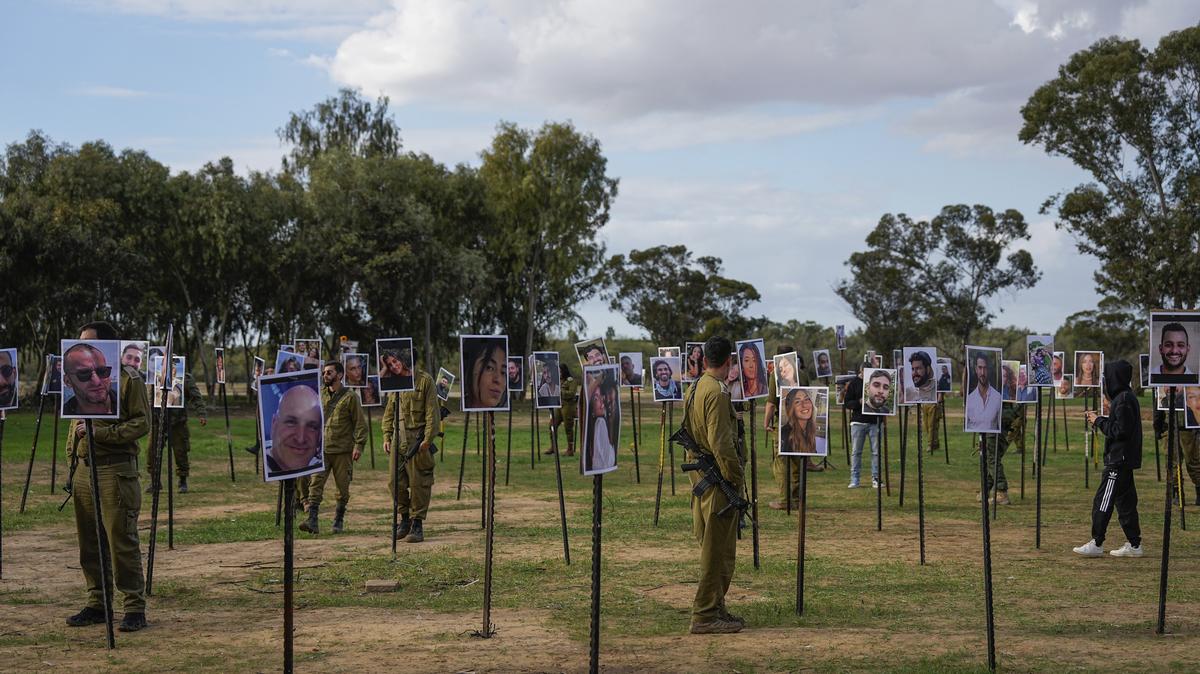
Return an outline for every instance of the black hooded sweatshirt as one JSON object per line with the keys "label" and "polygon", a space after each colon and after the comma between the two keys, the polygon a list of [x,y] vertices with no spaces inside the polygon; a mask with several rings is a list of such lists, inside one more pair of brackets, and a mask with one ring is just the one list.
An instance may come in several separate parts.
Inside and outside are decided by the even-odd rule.
{"label": "black hooded sweatshirt", "polygon": [[1110,413],[1108,417],[1096,419],[1096,428],[1105,438],[1104,462],[1106,466],[1134,469],[1140,468],[1142,459],[1142,429],[1139,403],[1131,388],[1133,368],[1125,359],[1105,364],[1104,371],[1104,382],[1105,392],[1110,401]]}

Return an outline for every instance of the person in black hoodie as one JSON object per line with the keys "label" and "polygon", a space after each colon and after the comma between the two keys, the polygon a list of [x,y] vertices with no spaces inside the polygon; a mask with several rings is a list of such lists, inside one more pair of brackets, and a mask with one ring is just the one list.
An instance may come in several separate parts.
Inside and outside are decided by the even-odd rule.
{"label": "person in black hoodie", "polygon": [[1141,466],[1142,454],[1142,429],[1139,403],[1131,388],[1133,368],[1126,360],[1119,360],[1105,365],[1103,385],[1111,406],[1109,417],[1101,417],[1094,411],[1085,412],[1087,419],[1105,439],[1104,462],[1104,474],[1094,499],[1092,515],[1092,540],[1081,546],[1074,548],[1074,552],[1087,557],[1103,556],[1103,544],[1114,506],[1117,512],[1119,521],[1128,541],[1123,547],[1110,551],[1112,556],[1141,557],[1143,553],[1137,505],[1137,495],[1132,472]]}

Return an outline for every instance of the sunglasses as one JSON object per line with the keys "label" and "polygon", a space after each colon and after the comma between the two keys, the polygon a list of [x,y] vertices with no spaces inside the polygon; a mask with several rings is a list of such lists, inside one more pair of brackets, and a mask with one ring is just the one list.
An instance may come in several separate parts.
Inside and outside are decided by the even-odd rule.
{"label": "sunglasses", "polygon": [[2,365],[0,368],[0,376],[7,378],[11,377],[15,369],[12,365]]}
{"label": "sunglasses", "polygon": [[90,369],[80,369],[72,373],[75,378],[81,383],[85,383],[91,380],[94,373],[101,379],[105,379],[109,377],[113,368],[109,366]]}

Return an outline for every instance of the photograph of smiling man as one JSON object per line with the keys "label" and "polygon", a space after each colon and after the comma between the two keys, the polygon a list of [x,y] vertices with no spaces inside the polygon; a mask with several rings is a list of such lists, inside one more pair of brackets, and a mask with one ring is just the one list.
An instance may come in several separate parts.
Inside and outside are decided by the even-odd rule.
{"label": "photograph of smiling man", "polygon": [[313,474],[324,470],[323,438],[324,419],[320,396],[320,372],[313,370],[303,370],[298,372],[265,375],[260,378],[259,413],[264,462],[264,479],[269,482]]}

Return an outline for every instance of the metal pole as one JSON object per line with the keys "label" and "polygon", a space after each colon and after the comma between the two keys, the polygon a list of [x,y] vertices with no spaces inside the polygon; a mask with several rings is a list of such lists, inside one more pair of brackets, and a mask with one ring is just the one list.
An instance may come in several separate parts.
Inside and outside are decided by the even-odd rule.
{"label": "metal pole", "polygon": [[923,405],[917,405],[917,452],[918,508],[920,564],[925,565],[925,526],[923,484],[923,455],[922,442],[923,420]]}
{"label": "metal pole", "polygon": [[589,652],[589,673],[595,674],[599,672],[600,611],[601,589],[601,572],[602,496],[603,473],[593,476],[592,564],[591,573],[591,602]]}
{"label": "metal pole", "polygon": [[660,417],[660,448],[654,516],[653,521],[654,527],[658,525],[661,504],[667,449],[666,425],[668,412],[667,407],[668,403],[662,402]]}
{"label": "metal pole", "polygon": [[750,441],[748,449],[751,471],[752,538],[753,562],[754,569],[760,569],[760,532],[758,518],[758,508],[757,499],[758,495],[757,480],[757,454],[755,440],[756,414],[756,400],[750,400]]}
{"label": "metal pole", "polygon": [[456,496],[456,501],[461,499],[462,486],[465,473],[465,460],[470,426],[471,412],[465,413],[462,449],[460,459],[460,466]]}
{"label": "metal pole", "polygon": [[564,558],[566,564],[570,566],[570,556],[564,494],[560,458],[557,440],[557,428],[555,428],[549,438],[555,459],[555,467],[559,506],[561,531],[563,544]]}
{"label": "metal pole", "polygon": [[283,544],[284,548],[284,608],[283,625],[284,654],[283,671],[289,674],[294,671],[293,661],[294,611],[294,521],[295,478],[290,478],[283,481],[282,488],[285,495],[284,519],[285,519]]}
{"label": "metal pole", "polygon": [[231,482],[236,482],[233,448],[229,414],[226,392],[226,385],[221,382],[220,387],[221,400],[224,413],[226,435],[228,451],[229,466]]}
{"label": "metal pole", "polygon": [[494,417],[494,412],[487,412],[483,418],[484,432],[483,448],[488,477],[485,486],[485,549],[483,623],[482,637],[490,638],[495,631],[491,622],[491,612],[493,581],[493,565],[495,514],[495,483],[496,471]]}
{"label": "metal pole", "polygon": [[635,470],[635,483],[640,484],[639,440],[638,427],[638,407],[635,402],[634,393],[634,388],[630,387],[629,392],[630,396],[631,420],[633,439],[633,451]]}
{"label": "metal pole", "polygon": [[84,419],[88,448],[88,457],[89,475],[96,537],[99,556],[101,593],[107,633],[107,645],[110,650],[115,648],[114,622],[112,600],[108,590],[109,568],[111,558],[106,531],[103,522],[102,507],[96,461],[93,424],[91,419]]}
{"label": "metal pole", "polygon": [[1042,397],[1043,387],[1037,387],[1036,414],[1036,444],[1034,465],[1036,472],[1036,507],[1035,530],[1035,547],[1040,550],[1041,536],[1041,508],[1042,486],[1042,474],[1044,470],[1042,466],[1043,443],[1042,426]]}
{"label": "metal pole", "polygon": [[52,495],[55,491],[57,478],[57,459],[59,430],[60,410],[57,401],[53,402],[54,414],[54,424],[51,460],[50,492]]}
{"label": "metal pole", "polygon": [[[33,467],[37,449],[43,415],[44,411],[45,395],[41,395],[39,399],[38,415],[36,419],[32,447],[28,464],[26,477],[19,507],[19,513],[23,513],[25,509],[27,497],[30,487]],[[52,447],[52,454],[57,450]]]}
{"label": "metal pole", "polygon": [[[676,494],[675,473],[675,469],[674,442],[669,439],[671,432],[668,432],[668,448],[670,461],[670,471],[671,493],[672,497]],[[673,418],[673,414],[674,402],[668,402],[668,429],[674,429]]]}
{"label": "metal pole", "polygon": [[[506,452],[505,482],[505,486],[509,486],[509,481],[511,465],[512,443],[512,423],[513,413],[511,401],[507,414],[507,429]],[[531,405],[535,405],[536,401],[531,398]]]}
{"label": "metal pole", "polygon": [[[987,510],[987,505],[984,501],[981,505],[981,527],[983,543],[983,560],[985,603],[985,616],[989,671],[995,672],[996,666],[993,596],[990,537],[990,525]],[[979,463],[981,494],[987,491],[987,481],[986,454],[985,449],[986,435],[980,433],[980,459]]]}
{"label": "metal pole", "polygon": [[[806,525],[807,471],[806,467],[801,470],[799,489],[799,505],[797,555],[796,604],[796,614],[802,617],[804,610],[804,580]],[[806,461],[807,457],[802,460]]]}
{"label": "metal pole", "polygon": [[[1163,537],[1160,567],[1159,600],[1155,633],[1161,635],[1165,633],[1165,618],[1171,536],[1171,520],[1173,509],[1171,488],[1168,484],[1165,494]],[[1175,452],[1171,450],[1176,442],[1177,423],[1174,411],[1175,405],[1175,387],[1170,387],[1168,394],[1169,409],[1167,445],[1167,474],[1171,475],[1174,468]]]}

